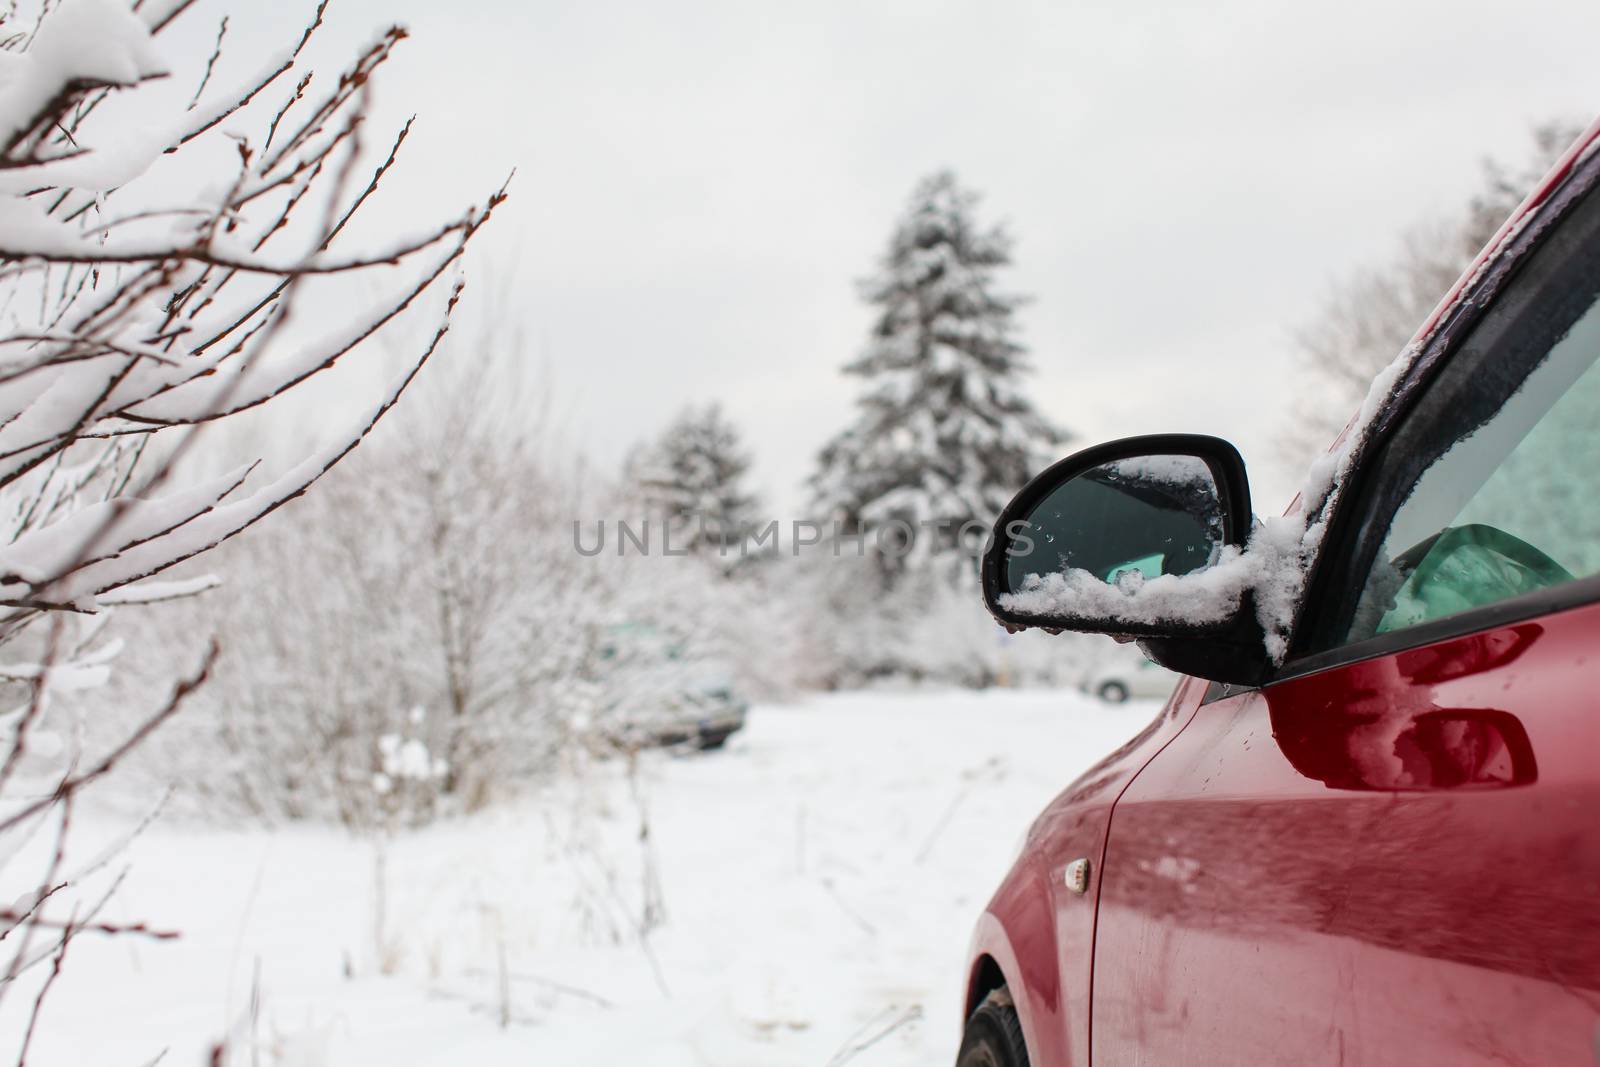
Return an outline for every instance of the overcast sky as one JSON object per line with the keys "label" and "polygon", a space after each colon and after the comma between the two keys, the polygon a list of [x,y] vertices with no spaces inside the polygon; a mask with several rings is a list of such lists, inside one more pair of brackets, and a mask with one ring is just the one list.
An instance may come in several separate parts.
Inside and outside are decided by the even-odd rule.
{"label": "overcast sky", "polygon": [[[1525,4],[1451,3],[879,3],[814,0],[803,5],[677,0],[667,3],[334,0],[320,55],[340,56],[392,19],[415,31],[379,84],[381,115],[421,114],[384,216],[396,224],[433,201],[447,210],[518,168],[511,201],[476,254],[474,278],[514,277],[513,306],[534,358],[548,361],[561,417],[607,463],[687,403],[721,399],[757,453],[757,482],[779,515],[798,507],[816,449],[849,418],[855,384],[837,371],[862,345],[870,318],[853,283],[872,269],[917,178],[947,165],[983,194],[982,215],[1010,225],[1018,253],[1005,285],[1035,298],[1020,320],[1037,369],[1032,391],[1042,410],[1089,442],[1143,431],[1207,431],[1235,440],[1252,466],[1259,511],[1279,511],[1293,482],[1274,464],[1273,441],[1295,383],[1291,336],[1336,278],[1387,255],[1404,226],[1458,206],[1476,189],[1483,155],[1522,159],[1534,121],[1600,112],[1600,6],[1589,0]],[[235,22],[236,47],[257,48],[311,4],[280,3]]]}

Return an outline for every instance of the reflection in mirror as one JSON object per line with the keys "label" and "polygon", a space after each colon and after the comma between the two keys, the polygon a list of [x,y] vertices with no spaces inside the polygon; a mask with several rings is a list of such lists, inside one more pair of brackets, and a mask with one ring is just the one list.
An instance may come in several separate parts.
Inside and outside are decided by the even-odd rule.
{"label": "reflection in mirror", "polygon": [[1270,702],[1274,738],[1295,770],[1334,789],[1401,792],[1528,785],[1537,779],[1537,766],[1526,730],[1513,714],[1499,709],[1431,708],[1416,713],[1356,714],[1319,707],[1308,710],[1289,701]]}
{"label": "reflection in mirror", "polygon": [[1191,574],[1215,563],[1225,542],[1223,505],[1209,465],[1196,455],[1159,455],[1123,459],[1102,464],[1070,479],[1044,496],[1036,506],[1009,528],[1003,592],[1024,590],[1029,575],[1045,575],[1079,569],[1108,584],[1128,589],[1158,576]]}

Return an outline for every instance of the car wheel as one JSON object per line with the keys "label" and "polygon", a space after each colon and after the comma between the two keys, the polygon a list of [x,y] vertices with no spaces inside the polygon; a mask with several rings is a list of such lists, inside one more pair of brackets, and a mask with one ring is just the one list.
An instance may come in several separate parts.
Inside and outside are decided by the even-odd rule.
{"label": "car wheel", "polygon": [[697,743],[697,748],[701,751],[714,751],[724,748],[733,731],[729,730],[717,730],[701,733]]}
{"label": "car wheel", "polygon": [[1029,1061],[1021,1030],[1020,1022],[1007,993],[1002,990],[990,993],[968,1020],[955,1067],[1028,1067]]}
{"label": "car wheel", "polygon": [[1112,703],[1122,703],[1127,701],[1129,697],[1129,692],[1126,685],[1117,681],[1109,681],[1102,684],[1097,691],[1098,696],[1104,701]]}

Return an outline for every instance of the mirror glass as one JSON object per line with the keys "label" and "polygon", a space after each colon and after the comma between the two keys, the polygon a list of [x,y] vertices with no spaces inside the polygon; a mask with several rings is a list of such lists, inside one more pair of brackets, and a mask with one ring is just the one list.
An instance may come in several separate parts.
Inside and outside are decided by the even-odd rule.
{"label": "mirror glass", "polygon": [[1021,520],[1010,524],[1003,580],[1005,593],[1022,589],[1026,578],[1079,568],[1112,585],[1138,580],[1122,577],[1136,573],[1144,578],[1192,573],[1215,563],[1225,542],[1224,512],[1217,484],[1207,463],[1194,455],[1153,455],[1110,461],[1078,474],[1046,493]]}

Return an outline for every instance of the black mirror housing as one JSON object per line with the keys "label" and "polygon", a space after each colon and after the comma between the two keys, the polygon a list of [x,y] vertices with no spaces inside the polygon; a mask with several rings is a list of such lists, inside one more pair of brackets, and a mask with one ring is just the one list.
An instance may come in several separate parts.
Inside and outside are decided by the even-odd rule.
{"label": "black mirror housing", "polygon": [[[1149,657],[1181,673],[1238,684],[1258,684],[1269,667],[1252,594],[1243,589],[1231,611],[1219,612],[1214,605],[1186,604],[1170,577],[1197,575],[1242,552],[1253,524],[1244,460],[1230,443],[1212,436],[1172,434],[1132,437],[1089,448],[1060,461],[1033,478],[1001,512],[982,560],[981,579],[986,608],[1005,627],[1104,633],[1136,639]],[[1142,586],[1158,578],[1165,597],[1158,612],[1132,610]]]}

